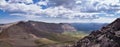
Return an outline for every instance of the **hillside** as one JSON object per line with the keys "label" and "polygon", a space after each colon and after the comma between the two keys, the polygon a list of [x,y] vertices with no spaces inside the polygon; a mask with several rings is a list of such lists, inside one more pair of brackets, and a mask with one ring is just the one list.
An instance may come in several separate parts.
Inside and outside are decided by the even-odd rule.
{"label": "hillside", "polygon": [[[62,24],[48,23],[41,22],[31,21],[23,22],[25,21],[21,21],[19,22],[7,24],[3,26],[1,26],[0,40],[1,43],[0,43],[1,46],[8,45],[8,47],[10,46],[11,47],[38,47],[39,44],[39,46],[42,45],[47,44],[60,43],[67,42],[75,40],[73,37],[66,35],[61,34],[62,32],[66,32],[71,31],[69,32],[73,32],[77,31],[73,28],[75,27],[73,27],[68,24]],[[5,43],[1,44],[2,42],[3,42]]]}
{"label": "hillside", "polygon": [[116,19],[115,21],[108,25],[101,28],[100,30],[92,31],[92,33],[80,40],[76,43],[75,42],[74,47],[120,47],[120,18]]}

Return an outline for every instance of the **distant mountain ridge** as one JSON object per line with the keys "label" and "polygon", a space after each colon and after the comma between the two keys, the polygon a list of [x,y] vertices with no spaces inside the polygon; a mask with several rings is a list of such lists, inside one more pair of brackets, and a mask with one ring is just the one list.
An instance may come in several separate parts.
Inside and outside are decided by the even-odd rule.
{"label": "distant mountain ridge", "polygon": [[[51,24],[51,25],[54,24],[58,26],[58,25],[64,25],[64,26],[61,26],[62,28],[64,28],[66,31],[81,31],[86,33],[90,33],[91,31],[97,30],[103,27],[103,26],[106,26],[108,23],[46,23],[47,22],[29,21],[30,23],[41,23],[42,24],[42,26],[45,26],[45,24]],[[6,25],[5,24],[0,24],[0,26]],[[67,28],[71,28],[71,29],[67,29]],[[49,27],[46,27],[46,28],[49,28]],[[10,24],[12,24],[11,22]],[[60,31],[58,31],[59,33]],[[47,25],[50,26],[50,25]],[[69,27],[69,26],[71,26]],[[58,25],[57,24],[58,24]],[[59,26],[60,27],[60,26]],[[67,26],[68,26],[68,27]],[[66,27],[67,27],[67,28]],[[59,28],[60,29],[60,28]]]}
{"label": "distant mountain ridge", "polygon": [[72,26],[78,31],[83,31],[87,33],[90,33],[92,31],[97,30],[103,27],[104,26],[105,26],[109,23],[71,23]]}
{"label": "distant mountain ridge", "polygon": [[0,24],[0,26],[3,26],[5,24]]}
{"label": "distant mountain ridge", "polygon": [[[60,32],[63,32],[68,30],[68,31],[76,31],[76,29],[69,24],[66,23],[45,23],[45,22],[38,22],[38,21],[27,21],[25,22],[25,21],[19,21],[20,22],[10,23],[10,24],[4,24],[4,26],[8,26],[8,27],[16,24],[16,25],[19,25],[19,24],[27,24],[27,25],[32,25],[33,27],[35,27],[35,28],[39,28],[39,30],[43,30],[43,31],[57,32],[60,33]],[[3,26],[3,24],[0,25]],[[54,29],[54,30],[53,30]],[[52,30],[53,30],[53,31]]]}

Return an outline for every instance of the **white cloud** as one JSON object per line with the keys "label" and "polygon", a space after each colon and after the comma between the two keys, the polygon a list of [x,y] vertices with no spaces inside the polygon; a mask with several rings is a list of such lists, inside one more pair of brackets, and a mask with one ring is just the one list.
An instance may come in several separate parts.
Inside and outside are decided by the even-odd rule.
{"label": "white cloud", "polygon": [[100,17],[100,18],[92,20],[91,22],[98,23],[110,23],[116,19],[117,18],[110,18],[104,17]]}
{"label": "white cloud", "polygon": [[[80,9],[80,11],[83,11],[83,12],[101,12],[101,11],[108,11],[108,10],[111,10],[111,8],[114,8],[113,10],[115,10],[120,7],[119,3],[120,4],[120,1],[119,0],[77,0],[76,2],[79,2],[79,4],[78,3],[76,7],[78,7]],[[115,8],[117,6],[117,8]],[[79,6],[79,7],[78,6]],[[73,7],[74,8],[74,7]],[[80,8],[81,7],[81,8]],[[107,12],[106,12],[107,13]]]}
{"label": "white cloud", "polygon": [[[2,9],[7,11],[10,12],[20,12],[20,17],[21,15],[26,17],[31,17],[32,16],[33,18],[39,15],[41,18],[41,16],[44,17],[48,17],[59,18],[57,17],[61,18],[72,19],[76,17],[81,18],[85,18],[89,19],[90,18],[94,18],[94,17],[93,13],[92,16],[90,12],[89,14],[87,13],[82,13],[78,11],[74,11],[66,8],[64,6],[52,7],[48,8],[44,10],[40,8],[41,7],[36,5],[38,4],[30,4],[28,5],[24,3],[10,3],[6,2],[5,1],[6,5],[1,5],[3,4],[0,5]],[[16,2],[17,2],[17,1],[16,0]],[[22,13],[23,13],[23,14],[22,15]],[[13,15],[13,14],[12,13],[12,15]],[[17,15],[18,15],[18,14],[17,13]],[[30,15],[31,15],[31,16],[30,16]]]}
{"label": "white cloud", "polygon": [[10,0],[7,2],[12,3],[33,3],[33,0]]}
{"label": "white cloud", "polygon": [[[112,16],[110,17],[115,16],[114,13],[117,11],[119,14],[120,5],[119,0],[51,0],[41,1],[37,3],[33,4],[33,0],[10,0],[7,2],[4,0],[0,0],[0,9],[8,12],[12,14],[9,15],[19,16],[23,16],[26,17],[30,19],[31,18],[43,17],[58,18],[65,19],[63,18],[68,19],[80,19],[78,20],[83,19],[90,19],[90,20],[99,19],[100,15],[99,17],[99,14],[104,14],[104,16],[109,16],[107,17]],[[49,5],[52,6],[46,9],[41,9],[43,8],[39,5],[43,5],[47,6]],[[111,13],[113,14],[110,14],[109,13],[110,9],[111,11],[115,11]],[[101,19],[104,17],[100,18]],[[98,20],[94,20],[96,21]],[[53,3],[55,4],[52,4]]]}
{"label": "white cloud", "polygon": [[90,19],[99,18],[95,15],[100,13],[83,13],[78,11],[74,11],[66,8],[62,6],[60,6],[58,7],[45,9],[43,13],[44,15],[45,13],[48,17],[52,17],[57,18],[55,17],[63,18],[74,19],[78,18],[77,19],[83,18],[84,19]]}
{"label": "white cloud", "polygon": [[39,5],[43,5],[47,6],[49,1],[49,0],[42,1],[42,0],[37,3]]}

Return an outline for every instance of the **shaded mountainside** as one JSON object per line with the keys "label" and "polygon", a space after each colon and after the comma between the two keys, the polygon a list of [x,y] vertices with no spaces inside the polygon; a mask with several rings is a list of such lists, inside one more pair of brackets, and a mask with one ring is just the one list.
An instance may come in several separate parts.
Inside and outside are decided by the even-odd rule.
{"label": "shaded mountainside", "polygon": [[81,31],[85,31],[83,32],[90,33],[92,31],[97,30],[103,27],[104,26],[105,26],[109,23],[71,23],[71,25],[75,28],[77,29],[75,30]]}
{"label": "shaded mountainside", "polygon": [[[64,35],[60,34],[63,32],[68,31],[72,32],[77,31],[73,28],[75,27],[73,27],[68,24],[60,24],[48,23],[40,22],[30,21],[26,22],[20,21],[20,22],[8,24],[5,25],[0,27],[1,29],[0,28],[1,33],[0,33],[0,47],[6,45],[8,45],[8,47],[38,47],[36,46],[44,44],[53,43],[64,42],[74,40],[74,38]],[[48,41],[46,43],[38,40]],[[4,43],[5,44],[1,44],[3,41]]]}
{"label": "shaded mountainside", "polygon": [[90,34],[82,39],[76,43],[75,43],[74,47],[120,47],[120,18],[116,19],[115,21],[108,25],[101,28],[100,30],[94,31]]}

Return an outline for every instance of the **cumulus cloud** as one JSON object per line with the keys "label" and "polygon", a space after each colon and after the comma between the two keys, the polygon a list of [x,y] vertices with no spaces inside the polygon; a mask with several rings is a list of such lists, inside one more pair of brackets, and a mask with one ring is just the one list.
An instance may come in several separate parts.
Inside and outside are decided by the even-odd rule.
{"label": "cumulus cloud", "polygon": [[49,2],[49,5],[54,6],[61,6],[61,5],[68,8],[72,8],[75,4],[75,0],[49,0],[48,4]]}
{"label": "cumulus cloud", "polygon": [[[120,5],[119,0],[79,0],[80,3],[77,5],[83,8],[81,8],[83,12],[97,12],[106,11],[113,10],[114,7],[114,10],[116,10],[115,7],[120,7],[119,3]],[[76,2],[78,2],[77,0]]]}
{"label": "cumulus cloud", "polygon": [[113,18],[103,17],[98,18],[100,19],[95,19],[90,22],[99,23],[110,23],[116,19],[117,18]]}
{"label": "cumulus cloud", "polygon": [[[10,0],[6,1],[4,0],[0,0],[0,9],[10,13],[10,15],[17,16],[24,16],[28,18],[44,17],[50,18],[54,18],[69,19],[89,19],[91,20],[100,18],[100,15],[103,15],[107,17],[107,16],[109,17],[110,15],[111,17],[116,15],[114,14],[120,13],[119,11],[120,9],[120,5],[119,0],[40,0],[39,2],[35,3],[33,3],[33,0]],[[45,9],[42,9],[42,6],[40,5],[49,6]]]}
{"label": "cumulus cloud", "polygon": [[87,19],[91,19],[98,18],[97,14],[100,14],[98,13],[83,13],[78,11],[74,11],[66,8],[62,6],[58,6],[60,7],[51,8],[47,8],[49,9],[44,10],[43,14],[47,14],[45,15],[49,17],[62,18],[74,19],[78,19],[82,18],[85,19],[83,18]]}
{"label": "cumulus cloud", "polygon": [[26,4],[30,3],[33,3],[33,0],[8,0],[9,3],[28,3]]}
{"label": "cumulus cloud", "polygon": [[[2,10],[4,10],[11,13],[12,15],[16,15],[13,13],[18,13],[24,16],[28,15],[29,18],[30,16],[31,15],[36,17],[37,16],[47,17],[60,18],[64,18],[68,19],[66,18],[71,19],[76,17],[81,18],[89,18],[87,19],[97,17],[93,15],[89,15],[88,13],[82,13],[78,11],[74,11],[69,9],[63,6],[66,5],[64,3],[68,3],[70,2],[66,1],[65,2],[61,0],[60,2],[64,2],[62,3],[64,4],[59,4],[58,2],[58,4],[62,6],[52,7],[48,8],[44,10],[42,9],[41,8],[41,7],[36,4],[28,4],[30,5],[26,4],[25,3],[25,2],[29,2],[31,1],[27,1],[23,0],[25,1],[14,0],[10,0],[7,2],[3,0],[1,4],[0,5]],[[45,5],[47,5],[43,3],[44,1],[41,3],[40,1],[38,4],[40,3]],[[56,4],[58,1],[56,0]],[[11,3],[12,2],[14,3]],[[22,3],[19,3],[20,2]],[[2,4],[3,3],[5,4]]]}
{"label": "cumulus cloud", "polygon": [[36,4],[38,5],[43,5],[47,6],[49,1],[50,0],[44,0],[46,1],[41,1]]}

